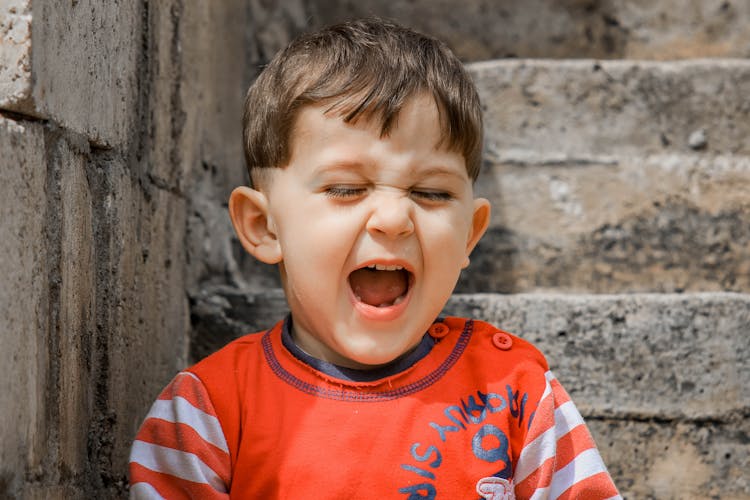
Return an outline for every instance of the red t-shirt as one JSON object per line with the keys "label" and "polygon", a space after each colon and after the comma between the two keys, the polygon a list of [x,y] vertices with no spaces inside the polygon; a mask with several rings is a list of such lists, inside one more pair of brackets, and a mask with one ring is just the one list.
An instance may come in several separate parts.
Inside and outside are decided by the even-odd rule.
{"label": "red t-shirt", "polygon": [[619,497],[587,429],[573,403],[549,370],[542,354],[529,343],[483,322],[447,317],[429,329],[434,343],[429,353],[407,368],[374,381],[358,382],[329,375],[294,356],[282,343],[283,322],[266,332],[243,336],[176,377],[159,397],[138,434],[131,455],[131,498],[417,498],[575,498],[598,499]]}

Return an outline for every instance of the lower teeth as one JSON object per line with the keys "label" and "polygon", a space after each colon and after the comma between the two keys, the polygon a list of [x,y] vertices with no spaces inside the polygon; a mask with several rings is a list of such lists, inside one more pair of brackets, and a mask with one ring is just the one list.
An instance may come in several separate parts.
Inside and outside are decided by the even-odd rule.
{"label": "lower teeth", "polygon": [[388,307],[392,306],[397,305],[403,301],[404,300],[404,296],[398,296],[394,301],[390,302],[385,302],[378,305],[377,307],[381,308],[384,307]]}

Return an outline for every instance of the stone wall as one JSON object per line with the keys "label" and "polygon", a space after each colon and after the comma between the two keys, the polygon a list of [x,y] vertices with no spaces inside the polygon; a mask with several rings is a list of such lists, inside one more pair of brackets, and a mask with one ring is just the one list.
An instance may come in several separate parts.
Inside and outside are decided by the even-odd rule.
{"label": "stone wall", "polygon": [[747,22],[750,11],[749,3],[737,0],[662,0],[654,1],[632,0],[527,0],[522,2],[511,0],[474,0],[459,2],[452,0],[318,0],[310,3],[311,22],[317,25],[350,17],[358,17],[372,14],[396,19],[443,39],[467,62],[503,58],[555,58],[638,59],[661,60],[710,57],[750,57],[750,27]]}
{"label": "stone wall", "polygon": [[[245,3],[224,3],[222,9],[192,6],[179,0],[160,2],[37,2],[14,0],[0,2],[0,237],[2,244],[0,310],[5,321],[0,359],[0,498],[122,498],[126,492],[126,460],[132,437],[150,403],[173,374],[187,363],[189,319],[185,246],[192,180],[201,169],[201,155],[224,154],[239,159],[237,141],[224,140],[223,131],[236,128],[238,104],[248,77],[242,64],[231,64],[222,56],[227,50],[244,63]],[[221,65],[223,74],[215,73],[212,65]],[[227,30],[230,19],[238,29]]]}
{"label": "stone wall", "polygon": [[231,188],[245,181],[240,135],[242,99],[260,64],[305,27],[302,3],[286,2],[268,7],[262,2],[243,0],[203,3],[180,0],[122,2],[2,0],[0,8],[0,271],[5,278],[0,297],[0,312],[7,322],[0,341],[0,498],[121,498],[126,496],[127,457],[132,439],[150,404],[173,375],[188,363],[190,316],[188,291],[197,283],[226,282],[235,263],[225,203]]}

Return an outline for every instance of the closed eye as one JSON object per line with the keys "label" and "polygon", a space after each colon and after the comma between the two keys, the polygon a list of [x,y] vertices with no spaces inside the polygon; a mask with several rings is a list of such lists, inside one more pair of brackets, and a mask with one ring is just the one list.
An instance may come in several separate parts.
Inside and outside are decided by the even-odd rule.
{"label": "closed eye", "polygon": [[412,190],[411,195],[415,197],[426,201],[433,202],[442,202],[449,201],[453,199],[453,197],[450,193],[442,191],[418,190]]}
{"label": "closed eye", "polygon": [[357,197],[362,195],[368,190],[364,187],[359,186],[337,185],[332,186],[327,186],[324,190],[325,195],[331,198],[344,199]]}

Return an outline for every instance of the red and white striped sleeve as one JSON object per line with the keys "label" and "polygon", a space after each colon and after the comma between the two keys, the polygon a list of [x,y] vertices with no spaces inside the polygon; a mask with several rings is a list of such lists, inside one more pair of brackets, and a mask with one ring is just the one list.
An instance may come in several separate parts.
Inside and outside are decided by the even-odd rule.
{"label": "red and white striped sleeve", "polygon": [[619,494],[606,468],[584,421],[568,394],[552,373],[548,371],[546,375],[546,388],[535,414],[514,472],[515,494],[518,499],[573,499],[584,498],[588,500],[621,499]]}
{"label": "red and white striped sleeve", "polygon": [[159,396],[149,411],[133,443],[130,458],[130,499],[180,499],[184,498],[227,499],[231,473],[231,463],[228,446],[219,421],[204,385],[193,373],[180,372]]}

